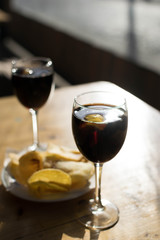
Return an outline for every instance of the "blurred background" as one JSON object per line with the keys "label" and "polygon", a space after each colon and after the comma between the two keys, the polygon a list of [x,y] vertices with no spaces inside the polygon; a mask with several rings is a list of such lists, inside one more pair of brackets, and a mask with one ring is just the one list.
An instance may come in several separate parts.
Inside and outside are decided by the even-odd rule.
{"label": "blurred background", "polygon": [[44,0],[0,0],[0,75],[1,85],[0,96],[13,95],[10,78],[10,63],[12,58],[19,57],[24,57],[34,55],[51,57],[54,63],[57,78],[56,79],[57,87],[86,83],[94,81],[109,81],[114,83],[132,93],[152,106],[160,110],[160,27],[160,0]]}

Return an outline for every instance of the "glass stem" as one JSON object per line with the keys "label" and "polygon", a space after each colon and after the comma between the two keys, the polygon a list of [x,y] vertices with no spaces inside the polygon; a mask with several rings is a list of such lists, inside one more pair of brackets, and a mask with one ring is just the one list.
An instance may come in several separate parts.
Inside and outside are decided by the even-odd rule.
{"label": "glass stem", "polygon": [[32,120],[33,134],[33,145],[36,149],[37,148],[39,144],[38,137],[38,121],[37,117],[38,111],[33,109],[29,109],[30,114],[31,112]]}
{"label": "glass stem", "polygon": [[101,200],[101,186],[102,170],[103,164],[101,163],[96,163],[94,164],[95,168],[95,189],[94,204],[96,206],[93,206],[97,209],[103,209],[103,206]]}

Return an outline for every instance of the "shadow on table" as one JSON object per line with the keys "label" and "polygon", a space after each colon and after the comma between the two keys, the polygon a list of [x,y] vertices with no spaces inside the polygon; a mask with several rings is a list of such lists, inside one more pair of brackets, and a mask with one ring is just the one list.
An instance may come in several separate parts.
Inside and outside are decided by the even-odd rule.
{"label": "shadow on table", "polygon": [[62,240],[66,236],[73,238],[86,239],[86,231],[89,236],[87,239],[98,240],[99,236],[99,232],[86,230],[76,219],[75,214],[75,210],[77,205],[79,201],[82,201],[82,199],[90,199],[93,195],[93,191],[91,191],[85,195],[79,198],[67,201],[62,202],[48,203],[30,202],[16,197],[7,192],[4,187],[0,184],[0,235],[1,240],[8,239],[21,239],[26,240],[31,239]]}

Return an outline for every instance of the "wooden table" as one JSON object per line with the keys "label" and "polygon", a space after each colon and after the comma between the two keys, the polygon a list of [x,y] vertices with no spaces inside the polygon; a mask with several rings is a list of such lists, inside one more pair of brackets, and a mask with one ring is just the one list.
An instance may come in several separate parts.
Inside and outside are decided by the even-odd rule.
{"label": "wooden table", "polygon": [[[70,147],[75,147],[71,129],[71,114],[73,98],[78,93],[90,90],[105,89],[113,89],[124,92],[127,98],[129,113],[129,124],[127,137],[124,145],[119,154],[111,161],[104,165],[102,181],[102,196],[109,199],[119,207],[120,213],[120,220],[113,228],[100,232],[94,232],[84,228],[77,220],[75,216],[75,210],[77,203],[84,198],[88,198],[91,193],[89,193],[76,199],[63,202],[53,203],[38,203],[26,201],[13,196],[0,184],[0,240],[64,240],[81,239],[86,240],[90,239],[99,240],[160,240],[160,142],[160,113],[156,110],[137,98],[114,85],[106,82],[93,83],[57,89],[53,95],[39,113],[40,139],[44,142],[51,141],[55,143]],[[32,130],[30,117],[26,109],[19,103],[15,97],[0,98],[0,101],[0,170],[2,169],[5,152],[7,147],[18,149],[30,144],[32,140]]]}

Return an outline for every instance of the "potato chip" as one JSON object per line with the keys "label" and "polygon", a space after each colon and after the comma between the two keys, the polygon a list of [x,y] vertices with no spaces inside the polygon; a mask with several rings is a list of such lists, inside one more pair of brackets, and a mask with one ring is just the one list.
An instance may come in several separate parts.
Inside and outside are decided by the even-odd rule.
{"label": "potato chip", "polygon": [[46,152],[40,152],[36,151],[28,152],[20,157],[14,153],[9,155],[10,161],[9,166],[9,170],[12,176],[21,184],[28,186],[29,190],[35,195],[40,198],[45,196],[46,197],[52,197],[55,192],[55,197],[59,195],[71,190],[76,190],[84,187],[87,185],[88,181],[94,173],[94,164],[84,158],[79,151],[70,149],[65,147],[55,145],[50,143],[48,148]]}
{"label": "potato chip", "polygon": [[59,185],[54,183],[48,183],[40,181],[38,181],[36,182],[30,183],[28,186],[30,191],[31,191],[32,194],[39,198],[49,196],[55,194],[53,193],[67,192],[68,190],[68,188]]}
{"label": "potato chip", "polygon": [[46,158],[45,162],[61,160],[62,161],[80,161],[82,160],[82,156],[80,152],[76,150],[72,150],[66,147],[60,146],[53,144],[50,143],[48,146],[48,148],[46,154]]}
{"label": "potato chip", "polygon": [[75,175],[83,176],[84,178],[88,180],[93,174],[94,172],[94,166],[91,162],[87,161],[89,162],[79,162],[67,161],[69,162],[63,161],[57,161],[55,164],[55,168],[60,169],[65,172],[69,174],[70,176]]}
{"label": "potato chip", "polygon": [[33,175],[28,179],[28,183],[29,189],[37,195],[42,196],[40,195],[45,195],[56,192],[64,192],[68,191],[72,183],[70,175],[58,169],[43,169],[33,173]]}
{"label": "potato chip", "polygon": [[78,189],[83,188],[87,183],[89,178],[93,175],[94,171],[94,167],[92,163],[88,161],[89,162],[83,162],[65,161],[59,161],[55,162],[54,166],[56,169],[60,169],[65,172],[69,174],[72,180],[72,184],[71,189]]}
{"label": "potato chip", "polygon": [[43,168],[43,159],[40,153],[36,151],[31,151],[33,152],[28,152],[20,157],[19,162],[19,170],[22,177],[23,177],[24,183],[27,183],[28,178],[35,172]]}
{"label": "potato chip", "polygon": [[23,179],[23,175],[22,177],[21,174],[19,170],[19,158],[17,154],[11,153],[10,155],[9,153],[10,161],[8,167],[10,173],[12,177],[14,177],[17,181],[18,182],[22,184],[24,184],[25,183]]}

